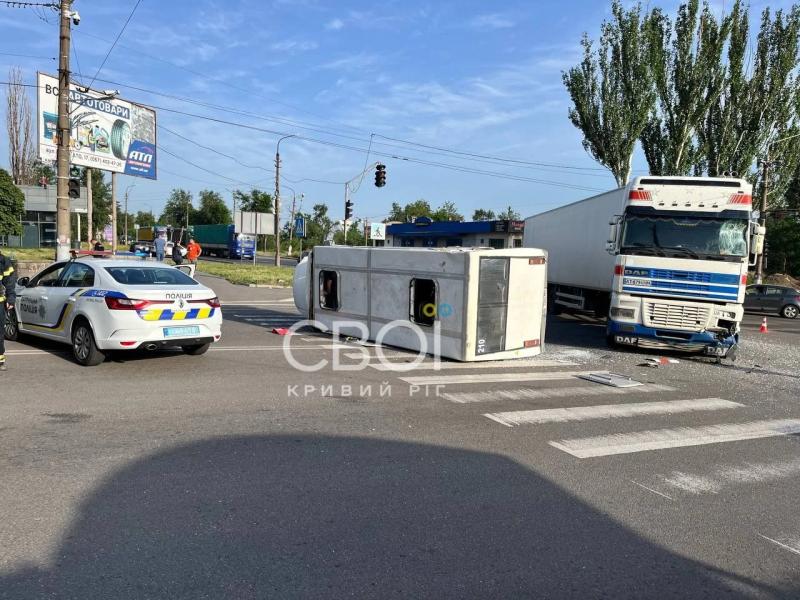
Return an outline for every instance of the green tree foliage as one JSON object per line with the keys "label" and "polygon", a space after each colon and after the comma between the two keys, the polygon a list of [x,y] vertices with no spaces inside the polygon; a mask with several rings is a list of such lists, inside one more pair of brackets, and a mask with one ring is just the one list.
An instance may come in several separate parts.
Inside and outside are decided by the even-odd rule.
{"label": "green tree foliage", "polygon": [[521,218],[520,214],[516,211],[510,206],[503,212],[498,214],[498,219],[503,220],[520,220]]}
{"label": "green tree foliage", "polygon": [[771,273],[781,273],[800,276],[800,217],[795,215],[790,217],[778,219],[769,219],[767,225],[767,270]]}
{"label": "green tree foliage", "polygon": [[[90,237],[95,237],[111,222],[112,204],[112,195],[111,184],[105,182],[105,172],[97,169],[91,169],[92,175],[92,204],[93,210],[92,219],[93,231]],[[84,170],[82,184],[86,185],[86,176],[87,170]]]}
{"label": "green tree foliage", "polygon": [[208,190],[204,190],[199,193],[200,206],[194,215],[193,224],[231,224],[233,220],[229,209],[222,197],[218,192]]}
{"label": "green tree foliage", "polygon": [[175,227],[185,226],[188,217],[189,224],[193,223],[192,218],[194,211],[192,204],[192,194],[185,190],[176,188],[172,190],[159,220],[160,224],[165,225],[171,225]]}
{"label": "green tree foliage", "polygon": [[459,213],[454,202],[446,201],[435,211],[431,215],[432,220],[437,221],[463,221],[464,219],[463,215]]}
{"label": "green tree foliage", "polygon": [[364,226],[364,222],[360,220],[356,220],[349,224],[346,242],[343,230],[336,231],[333,238],[334,243],[340,245],[357,246],[361,246],[365,245]]}
{"label": "green tree foliage", "polygon": [[311,247],[324,244],[331,236],[333,228],[333,223],[328,214],[328,208],[326,204],[322,203],[312,206],[312,213],[298,213],[304,216],[306,223],[306,236],[303,240],[302,244],[302,248],[311,248]]}
{"label": "green tree foliage", "polygon": [[494,211],[490,210],[481,209],[477,209],[473,212],[472,219],[473,221],[492,220],[496,218]]}
{"label": "green tree foliage", "polygon": [[13,179],[7,171],[0,169],[0,235],[22,235],[22,230],[21,219],[24,213],[24,196],[21,190],[13,183]]}
{"label": "green tree foliage", "polygon": [[236,209],[245,212],[252,212],[273,213],[273,197],[268,193],[254,188],[248,192],[237,190],[233,191],[233,198]]}
{"label": "green tree foliage", "polygon": [[423,199],[418,200],[407,204],[403,207],[398,203],[392,203],[391,210],[387,220],[390,221],[410,222],[413,218],[420,217],[426,217],[431,218],[433,212],[429,203]]}
{"label": "green tree foliage", "polygon": [[612,3],[612,19],[603,23],[599,47],[596,52],[587,35],[582,38],[583,58],[581,64],[563,73],[563,80],[573,104],[569,112],[570,121],[583,133],[583,146],[598,162],[609,169],[620,187],[629,181],[634,148],[647,123],[655,101],[655,95],[652,82],[649,41],[653,39],[649,32],[651,25],[649,18],[643,18],[640,3],[625,11],[618,0]]}
{"label": "green tree foliage", "polygon": [[687,175],[702,161],[702,151],[695,142],[697,133],[710,109],[718,100],[723,88],[725,68],[722,63],[722,53],[731,28],[731,17],[725,17],[720,24],[706,2],[701,7],[699,0],[691,0],[680,6],[674,26],[669,18],[657,7],[650,16],[650,62],[658,100],[641,138],[643,149],[652,175]]}
{"label": "green tree foliage", "polygon": [[134,217],[134,222],[141,227],[150,227],[156,224],[156,219],[154,214],[150,211],[138,211]]}

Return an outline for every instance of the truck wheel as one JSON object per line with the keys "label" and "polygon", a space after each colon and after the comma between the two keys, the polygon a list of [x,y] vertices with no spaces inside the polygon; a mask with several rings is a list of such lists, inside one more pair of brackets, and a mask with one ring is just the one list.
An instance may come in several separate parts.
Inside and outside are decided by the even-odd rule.
{"label": "truck wheel", "polygon": [[101,350],[97,348],[91,328],[86,320],[82,319],[73,326],[72,335],[72,342],[73,356],[78,363],[84,366],[95,366],[100,364],[105,361],[106,356]]}
{"label": "truck wheel", "polygon": [[800,313],[797,306],[793,305],[787,305],[782,308],[781,312],[781,316],[785,318],[792,319],[797,318]]}
{"label": "truck wheel", "polygon": [[183,346],[182,347],[183,352],[189,355],[196,356],[202,355],[206,353],[210,347],[210,343],[206,343],[206,344]]}

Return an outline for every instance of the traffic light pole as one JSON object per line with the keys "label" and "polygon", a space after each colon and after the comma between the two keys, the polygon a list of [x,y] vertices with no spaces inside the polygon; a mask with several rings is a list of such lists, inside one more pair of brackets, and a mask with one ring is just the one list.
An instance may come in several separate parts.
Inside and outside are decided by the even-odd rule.
{"label": "traffic light pole", "polygon": [[347,244],[348,223],[349,219],[348,210],[351,206],[350,199],[350,184],[363,177],[366,172],[375,168],[382,163],[376,162],[364,168],[364,169],[357,175],[345,183],[345,211],[343,223],[344,225],[344,243]]}
{"label": "traffic light pole", "polygon": [[59,62],[58,77],[59,81],[57,130],[58,135],[57,158],[57,225],[56,261],[69,260],[70,242],[70,232],[69,169],[70,158],[69,154],[71,130],[69,112],[69,82],[70,78],[69,65],[71,25],[71,0],[61,0],[59,15],[60,20],[59,35]]}

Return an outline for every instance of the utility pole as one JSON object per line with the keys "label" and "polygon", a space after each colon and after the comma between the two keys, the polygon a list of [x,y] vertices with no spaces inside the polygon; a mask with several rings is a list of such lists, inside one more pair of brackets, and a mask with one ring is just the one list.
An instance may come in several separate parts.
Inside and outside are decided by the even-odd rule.
{"label": "utility pole", "polygon": [[90,243],[94,236],[93,227],[93,206],[92,183],[92,170],[87,167],[86,172],[87,200],[87,241]]}
{"label": "utility pole", "polygon": [[[766,158],[761,161],[762,173],[762,192],[760,206],[759,222],[761,226],[766,226],[768,176],[770,164],[769,155],[768,151]],[[764,252],[757,256],[756,273],[756,283],[761,284],[763,280]]]}
{"label": "utility pole", "polygon": [[129,192],[132,188],[136,186],[135,182],[134,184],[129,185],[126,189],[125,196],[125,206],[124,213],[125,211],[124,224],[124,233],[126,240],[126,244],[130,245],[130,241],[128,238],[128,208]]}
{"label": "utility pole", "polygon": [[113,171],[111,176],[112,186],[112,230],[111,251],[113,255],[116,252],[117,236],[117,173]]}
{"label": "utility pole", "polygon": [[[296,192],[293,191],[293,199],[292,204],[290,225],[288,251],[291,256],[292,251],[293,235],[295,227],[296,205]],[[301,204],[304,197],[303,192],[300,195],[301,200]]]}
{"label": "utility pole", "polygon": [[292,134],[280,138],[277,143],[275,161],[275,211],[274,220],[275,256],[275,266],[280,266],[280,163],[281,165],[279,149],[281,141],[296,136]]}
{"label": "utility pole", "polygon": [[69,68],[71,21],[71,0],[61,0],[59,15],[60,20],[59,35],[59,62],[58,77],[59,81],[57,131],[58,138],[57,157],[57,230],[56,260],[61,261],[69,259],[70,243],[70,206],[68,186],[69,185],[70,143],[71,130],[69,112],[69,91],[70,73]]}

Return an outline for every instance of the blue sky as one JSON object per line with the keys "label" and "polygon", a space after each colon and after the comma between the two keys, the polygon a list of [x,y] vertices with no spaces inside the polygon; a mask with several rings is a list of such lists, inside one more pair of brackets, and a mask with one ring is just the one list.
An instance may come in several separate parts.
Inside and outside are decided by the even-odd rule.
{"label": "blue sky", "polygon": [[[453,200],[468,219],[476,207],[499,210],[510,204],[524,216],[590,195],[591,191],[567,188],[563,184],[602,191],[614,187],[613,178],[583,151],[579,132],[567,120],[569,102],[561,81],[561,71],[578,62],[580,34],[587,30],[594,38],[610,3],[594,0],[515,2],[445,1],[325,2],[318,0],[144,0],[92,87],[121,89],[121,96],[142,103],[354,147],[360,152],[292,138],[281,144],[284,207],[288,208],[292,188],[305,194],[304,210],[319,202],[327,203],[334,218],[343,214],[343,182],[363,169],[372,132],[372,149],[395,157],[369,157],[387,163],[387,187],[374,188],[371,173],[354,196],[356,217],[384,218],[392,202],[405,203],[423,197],[435,206]],[[171,188],[216,189],[230,202],[230,189],[256,187],[273,190],[276,134],[251,130],[159,110],[159,146],[207,170],[199,169],[161,151],[158,182],[122,176],[122,189],[135,182],[130,194],[130,210],[160,210]],[[31,9],[0,8],[0,53],[28,54],[39,58],[0,56],[0,73],[20,65],[28,82],[33,83],[36,70],[56,71],[57,21],[50,13],[46,22]],[[76,0],[75,5],[83,20],[74,30],[73,70],[83,82],[91,80],[136,0]],[[578,168],[485,163],[384,139],[388,137],[468,152]],[[519,176],[558,184],[511,180],[414,163],[403,157]],[[0,165],[7,165],[6,143],[0,146]],[[200,106],[196,102],[218,105],[229,111]],[[316,183],[307,179],[328,180],[339,184]],[[198,144],[234,157],[228,159]],[[639,158],[633,168],[645,168]]]}

